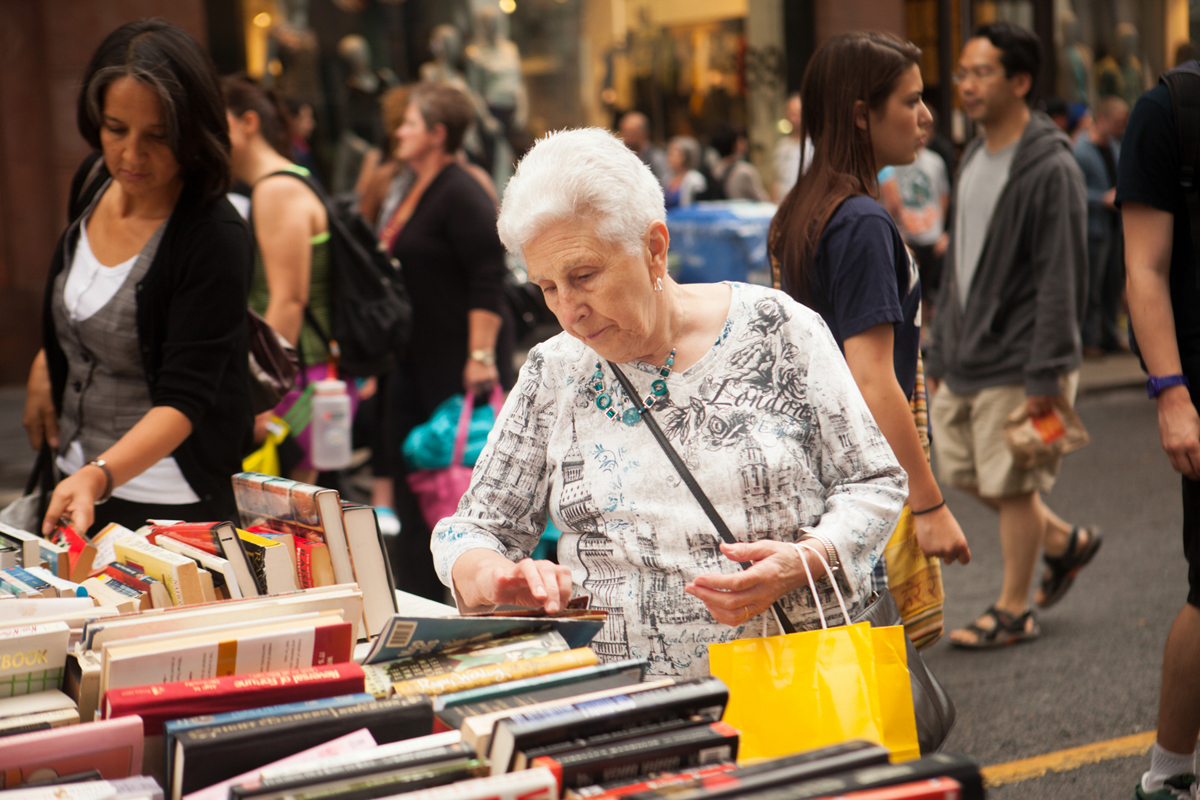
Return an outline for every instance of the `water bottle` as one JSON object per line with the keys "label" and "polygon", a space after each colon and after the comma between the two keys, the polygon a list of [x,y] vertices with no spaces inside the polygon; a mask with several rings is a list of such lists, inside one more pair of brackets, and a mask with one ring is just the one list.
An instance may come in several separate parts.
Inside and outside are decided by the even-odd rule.
{"label": "water bottle", "polygon": [[314,382],[314,392],[311,408],[311,462],[316,469],[323,471],[343,469],[351,465],[351,407],[344,380],[328,379]]}

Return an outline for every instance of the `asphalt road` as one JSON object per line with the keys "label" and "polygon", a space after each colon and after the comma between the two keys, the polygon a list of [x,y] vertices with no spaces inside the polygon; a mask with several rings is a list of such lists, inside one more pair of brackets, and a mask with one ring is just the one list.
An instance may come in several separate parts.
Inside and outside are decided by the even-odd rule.
{"label": "asphalt road", "polygon": [[[1092,437],[1091,445],[1067,457],[1048,503],[1068,522],[1100,525],[1105,539],[1101,550],[1061,603],[1040,615],[1043,634],[1039,640],[997,651],[960,651],[943,641],[925,652],[926,660],[957,701],[958,721],[945,749],[971,755],[984,765],[996,765],[1155,729],[1162,653],[1168,629],[1186,596],[1186,566],[1181,549],[1179,482],[1158,445],[1155,407],[1140,389],[1124,389],[1080,398],[1077,409]],[[946,497],[971,542],[972,564],[945,568],[947,630],[969,622],[998,598],[1002,567],[996,515],[965,494],[950,490]],[[1140,756],[1094,763],[1071,771],[992,788],[989,797],[1007,800],[1054,798],[1129,798],[1148,761]]]}

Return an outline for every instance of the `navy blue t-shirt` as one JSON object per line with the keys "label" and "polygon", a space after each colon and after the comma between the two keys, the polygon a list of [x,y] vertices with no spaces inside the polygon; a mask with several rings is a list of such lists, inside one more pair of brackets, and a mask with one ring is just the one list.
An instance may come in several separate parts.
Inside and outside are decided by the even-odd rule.
{"label": "navy blue t-shirt", "polygon": [[1183,368],[1193,386],[1200,380],[1200,292],[1197,288],[1196,265],[1185,196],[1179,182],[1179,147],[1169,90],[1161,84],[1142,95],[1131,114],[1122,143],[1118,171],[1116,203],[1136,202],[1173,214],[1175,218],[1169,276],[1170,295],[1175,319],[1176,334]]}
{"label": "navy blue t-shirt", "polygon": [[846,198],[831,217],[819,240],[814,260],[812,283],[813,307],[825,320],[843,353],[845,341],[879,324],[890,323],[894,326],[893,358],[896,377],[906,396],[911,399],[915,385],[920,338],[920,285],[917,269],[891,217],[879,203],[864,194]]}

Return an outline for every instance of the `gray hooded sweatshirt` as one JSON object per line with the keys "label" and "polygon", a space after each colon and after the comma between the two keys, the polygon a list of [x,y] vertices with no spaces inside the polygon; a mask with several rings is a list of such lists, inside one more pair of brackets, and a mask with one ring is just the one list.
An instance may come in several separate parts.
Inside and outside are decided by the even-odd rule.
{"label": "gray hooded sweatshirt", "polygon": [[[926,374],[945,382],[957,394],[972,394],[985,388],[1004,385],[1023,385],[1028,395],[1059,395],[1059,377],[1081,366],[1080,325],[1085,311],[1088,263],[1086,245],[1087,206],[1085,180],[1072,154],[1070,142],[1047,115],[1035,110],[1018,144],[1006,184],[996,204],[964,307],[960,301],[954,243],[947,249],[930,349],[924,361]],[[966,165],[984,143],[981,137],[970,144],[961,164]]]}

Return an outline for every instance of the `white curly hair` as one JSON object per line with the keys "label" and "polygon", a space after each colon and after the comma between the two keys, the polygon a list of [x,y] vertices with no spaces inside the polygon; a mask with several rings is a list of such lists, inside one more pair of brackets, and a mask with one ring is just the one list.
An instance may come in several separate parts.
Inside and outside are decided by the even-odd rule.
{"label": "white curly hair", "polygon": [[648,226],[656,220],[665,222],[666,216],[662,188],[650,169],[613,134],[599,127],[552,132],[538,141],[520,163],[506,187],[497,225],[500,238],[509,252],[520,258],[529,242],[553,226],[562,222],[590,222],[599,238],[634,254],[640,253]]}

